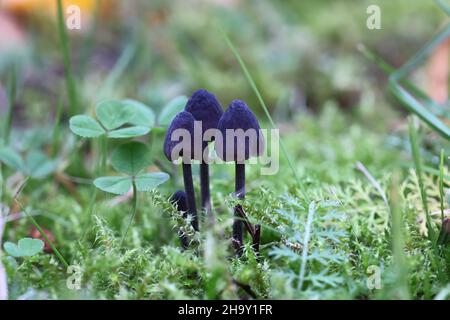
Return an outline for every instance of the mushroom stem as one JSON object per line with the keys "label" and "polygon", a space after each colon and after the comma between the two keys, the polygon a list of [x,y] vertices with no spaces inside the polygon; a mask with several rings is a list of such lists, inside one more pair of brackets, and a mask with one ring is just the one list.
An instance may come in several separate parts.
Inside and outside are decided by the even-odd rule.
{"label": "mushroom stem", "polygon": [[193,228],[197,231],[199,230],[197,212],[196,208],[195,195],[193,183],[192,174],[191,164],[189,163],[184,163],[182,164],[184,184],[185,190],[187,197],[188,209],[188,213],[193,216],[191,217],[193,218],[192,223]]}
{"label": "mushroom stem", "polygon": [[207,163],[201,162],[200,165],[200,174],[201,196],[201,206],[204,211],[208,217],[212,217],[211,205],[210,196],[209,175],[209,166]]}
{"label": "mushroom stem", "polygon": [[[235,194],[238,199],[245,199],[245,163],[236,163],[235,168]],[[242,254],[243,236],[243,222],[235,207],[234,215],[233,232],[233,239],[239,247],[237,253],[239,257]]]}

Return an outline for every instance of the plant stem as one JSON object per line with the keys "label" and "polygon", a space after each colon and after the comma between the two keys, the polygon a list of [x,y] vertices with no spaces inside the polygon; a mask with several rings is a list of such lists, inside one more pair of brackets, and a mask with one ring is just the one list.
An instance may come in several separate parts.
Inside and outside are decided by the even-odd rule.
{"label": "plant stem", "polygon": [[62,0],[57,0],[58,22],[58,29],[62,47],[63,58],[65,73],[66,87],[68,92],[69,102],[69,106],[70,116],[74,115],[78,113],[78,104],[77,97],[76,86],[72,70],[70,61],[69,46],[69,42],[64,21],[63,9]]}
{"label": "plant stem", "polygon": [[99,147],[100,151],[99,168],[99,175],[104,175],[107,169],[107,156],[108,144],[107,140],[108,138],[104,136],[103,136],[99,138],[99,142],[100,146]]}
{"label": "plant stem", "polygon": [[185,190],[187,197],[188,209],[189,209],[188,213],[192,216],[192,225],[194,229],[194,230],[198,231],[199,229],[198,219],[196,206],[194,186],[193,187],[192,173],[191,164],[189,163],[187,164],[183,163],[182,165],[184,184]]}
{"label": "plant stem", "polygon": [[445,196],[444,189],[444,149],[441,149],[440,156],[439,178],[439,185],[440,199],[441,219],[441,225],[444,221],[444,200]]}
{"label": "plant stem", "polygon": [[14,107],[16,97],[17,83],[16,67],[13,64],[11,71],[8,89],[8,107],[7,114],[5,118],[5,123],[3,140],[5,146],[9,144],[10,134],[12,126],[13,109]]}
{"label": "plant stem", "polygon": [[[233,240],[236,244],[238,246],[237,255],[240,256],[242,255],[243,235],[243,222],[238,211],[235,206],[234,215],[234,220],[232,230],[233,228]],[[245,199],[245,165],[243,162],[242,164],[236,163],[235,168],[235,194],[238,199]]]}
{"label": "plant stem", "polygon": [[135,180],[133,176],[132,189],[133,187],[133,208],[132,215],[129,222],[124,235],[123,236],[121,242],[120,247],[122,247],[128,232],[131,225],[133,221],[137,211],[137,190]]}
{"label": "plant stem", "polygon": [[48,237],[41,227],[31,214],[28,213],[28,212],[21,203],[17,199],[13,200],[18,204],[23,211],[25,215],[29,218],[33,225],[34,225],[41,235],[49,245],[58,258],[62,263],[65,266],[66,270],[69,266],[68,262],[65,259],[59,251]]}
{"label": "plant stem", "polygon": [[88,228],[90,224],[94,206],[95,205],[95,201],[97,197],[98,189],[92,185],[93,191],[90,198],[88,207],[86,211],[85,224],[84,223],[81,239],[84,240],[87,234]]}
{"label": "plant stem", "polygon": [[411,118],[409,120],[409,135],[412,152],[415,168],[416,173],[418,180],[423,209],[425,213],[426,220],[426,224],[428,231],[428,237],[434,246],[436,242],[435,232],[432,223],[431,218],[429,214],[427,193],[424,185],[422,173],[422,163],[419,148],[417,133]]}
{"label": "plant stem", "polygon": [[58,150],[58,146],[60,131],[60,122],[62,114],[63,108],[63,106],[62,99],[59,99],[57,104],[57,108],[56,112],[54,125],[52,137],[52,150],[51,152],[53,159],[56,155]]}

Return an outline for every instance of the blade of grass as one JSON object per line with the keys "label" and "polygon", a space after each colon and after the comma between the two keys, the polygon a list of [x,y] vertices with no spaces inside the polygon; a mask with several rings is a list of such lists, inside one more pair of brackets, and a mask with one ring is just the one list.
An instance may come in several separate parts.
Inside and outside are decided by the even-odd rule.
{"label": "blade of grass", "polygon": [[425,212],[426,216],[426,223],[428,231],[428,239],[430,240],[433,254],[430,258],[431,260],[431,264],[436,268],[438,275],[438,279],[443,283],[447,281],[447,280],[443,271],[444,269],[441,262],[439,249],[437,245],[438,238],[435,230],[432,225],[431,219],[428,208],[427,198],[427,194],[424,185],[423,180],[422,167],[422,163],[420,155],[418,143],[417,132],[415,128],[411,118],[410,118],[408,123],[411,148],[413,156],[416,172],[418,179],[419,186],[423,208]]}
{"label": "blade of grass", "polygon": [[[433,175],[437,177],[441,176],[440,175],[440,171],[434,168],[429,167],[424,165],[422,169],[424,170],[422,171]],[[450,176],[444,174],[443,177],[443,181],[445,185],[445,179],[450,180]],[[411,168],[411,165],[405,164],[404,166],[402,163],[401,167],[410,168]]]}
{"label": "blade of grass", "polygon": [[51,154],[53,158],[55,157],[58,151],[58,146],[60,139],[60,123],[62,115],[63,110],[63,106],[62,99],[59,99],[57,104],[57,108],[55,117],[53,130],[52,137],[52,145]]}
{"label": "blade of grass", "polygon": [[411,117],[409,120],[409,136],[410,140],[413,159],[418,180],[421,197],[423,209],[425,213],[426,217],[426,223],[428,231],[428,237],[434,244],[436,239],[435,236],[435,232],[432,226],[431,219],[429,213],[427,198],[427,194],[424,187],[422,169],[422,164],[419,150],[417,132],[415,128]]}
{"label": "blade of grass", "polygon": [[403,104],[408,110],[416,115],[427,124],[435,131],[443,137],[448,140],[450,140],[450,128],[448,127],[440,120],[428,110],[421,104],[409,93],[399,85],[394,82],[392,82],[389,87],[391,91]]}
{"label": "blade of grass", "polygon": [[444,196],[445,198],[444,189],[444,151],[445,150],[441,149],[440,156],[439,176],[439,187],[440,199],[441,219],[441,223],[443,223],[444,219],[444,209],[445,211],[444,204]]}
{"label": "blade of grass", "polygon": [[64,20],[62,0],[55,0],[57,3],[57,19],[59,35],[61,43],[65,73],[66,88],[68,93],[69,103],[69,112],[71,116],[72,116],[78,113],[78,99],[76,85],[74,77],[70,60],[69,45],[69,41]]}
{"label": "blade of grass", "polygon": [[38,230],[41,235],[49,245],[60,261],[65,267],[67,269],[69,266],[68,262],[65,259],[53,243],[48,237],[36,220],[35,220],[33,216],[29,214],[22,204],[17,200],[16,199],[16,203],[20,206],[22,210],[30,220],[37,230]]}
{"label": "blade of grass", "polygon": [[[406,79],[402,79],[400,82],[404,87],[424,102],[426,106],[430,108],[433,113],[437,116],[444,116],[450,119],[450,113],[444,108],[438,104],[433,100],[424,92],[420,88],[416,87],[413,83]],[[371,61],[375,64],[383,71],[388,75],[393,74],[396,70],[393,66],[389,64],[380,56],[376,53],[370,50],[365,46],[363,44],[359,44],[357,48],[367,59]]]}
{"label": "blade of grass", "polygon": [[15,103],[17,86],[17,69],[14,63],[11,68],[9,81],[8,86],[8,108],[5,120],[3,138],[4,145],[8,145],[9,143],[12,126],[13,111]]}
{"label": "blade of grass", "polygon": [[403,224],[400,200],[401,198],[397,187],[399,184],[399,178],[398,174],[393,174],[392,183],[390,193],[391,230],[392,244],[392,251],[394,263],[394,270],[396,277],[395,291],[396,291],[395,299],[400,299],[405,300],[410,298],[408,283],[408,269],[404,250],[405,246],[402,223]]}
{"label": "blade of grass", "polygon": [[433,52],[433,50],[450,36],[450,24],[449,24],[444,28],[399,69],[390,75],[389,80],[389,89],[403,104],[409,110],[414,113],[438,133],[448,140],[450,140],[450,128],[447,126],[428,110],[413,96],[401,86],[401,80],[404,78],[420,64]]}
{"label": "blade of grass", "polygon": [[93,185],[91,187],[93,190],[90,197],[88,206],[85,212],[85,221],[83,226],[81,240],[84,241],[88,233],[88,229],[90,225],[95,204],[95,201],[97,197],[98,189],[94,186],[92,182],[89,184]]}
{"label": "blade of grass", "polygon": [[446,4],[443,0],[435,0],[436,4],[448,15],[450,15],[450,6]]}
{"label": "blade of grass", "polygon": [[[275,124],[270,114],[263,98],[244,62],[236,48],[226,33],[221,29],[221,32],[228,46],[232,52],[239,64],[244,73],[245,76],[256,96],[272,128],[276,129]],[[300,180],[292,162],[280,136],[280,146],[285,157],[291,170],[302,195],[307,202],[309,202],[309,199],[305,191],[304,185]]]}
{"label": "blade of grass", "polygon": [[86,70],[88,65],[89,59],[92,55],[92,53],[95,41],[95,34],[97,29],[99,17],[100,7],[100,0],[95,0],[94,8],[94,12],[92,20],[92,24],[87,36],[84,41],[82,49],[80,66],[78,75],[79,74],[81,78],[84,78],[86,74]]}
{"label": "blade of grass", "polygon": [[137,46],[133,42],[128,45],[124,50],[112,69],[108,75],[104,83],[99,92],[98,97],[98,101],[102,100],[109,96],[112,90],[117,82],[124,73],[135,55],[137,50]]}
{"label": "blade of grass", "polygon": [[308,255],[308,248],[310,239],[312,223],[313,223],[314,216],[316,212],[316,206],[314,202],[311,202],[309,205],[307,220],[305,228],[303,241],[302,260],[300,268],[299,277],[298,289],[301,290],[303,285],[305,273],[306,271],[306,267]]}
{"label": "blade of grass", "polygon": [[[66,268],[66,270],[69,266],[69,265],[62,255],[52,242],[48,237],[36,220],[34,219],[33,215],[28,213],[26,209],[18,199],[20,194],[24,189],[26,185],[30,178],[26,178],[20,186],[16,192],[13,198],[13,203],[16,203],[22,210],[25,215],[29,218],[33,225],[34,225],[41,235],[49,245],[58,258],[61,262]],[[11,204],[10,208],[10,212],[13,206]],[[1,243],[1,238],[0,241]]]}
{"label": "blade of grass", "polygon": [[386,195],[380,184],[378,182],[363,164],[359,161],[356,164],[356,168],[361,171],[364,175],[375,188],[378,192],[382,198],[388,210],[389,213],[390,209],[390,208],[388,200]]}

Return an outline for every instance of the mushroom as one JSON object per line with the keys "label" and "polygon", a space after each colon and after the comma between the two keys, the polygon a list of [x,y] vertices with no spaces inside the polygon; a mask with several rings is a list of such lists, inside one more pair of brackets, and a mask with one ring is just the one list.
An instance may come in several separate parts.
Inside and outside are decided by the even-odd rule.
{"label": "mushroom", "polygon": [[[217,139],[216,144],[216,150],[217,154],[223,161],[235,161],[235,194],[238,199],[245,199],[245,161],[252,157],[258,157],[263,153],[264,147],[264,138],[260,130],[259,124],[255,116],[245,103],[239,100],[233,100],[222,116],[218,124],[218,128],[222,135],[222,139]],[[243,223],[235,209],[234,215],[233,232],[233,241],[241,248],[243,241]],[[237,252],[240,256],[241,249]]]}
{"label": "mushroom", "polygon": [[[206,138],[203,133],[210,129],[216,129],[219,121],[223,113],[222,107],[214,95],[206,90],[202,89],[197,89],[189,99],[184,110],[192,114],[196,121],[200,121],[202,125],[202,137]],[[209,166],[202,157],[200,164],[201,203],[202,210],[206,212],[209,217],[212,217],[209,180]],[[209,141],[202,142],[202,156],[206,148],[206,153],[208,149],[208,142],[215,140],[213,135]]]}
{"label": "mushroom", "polygon": [[[199,230],[198,221],[195,198],[195,194],[192,176],[191,161],[194,156],[194,126],[195,118],[188,112],[183,111],[178,113],[172,121],[167,131],[164,143],[164,153],[168,160],[172,162],[178,160],[181,156],[182,160],[182,164],[184,185],[187,198],[188,210],[188,214],[192,216],[192,226],[197,231]],[[189,138],[189,144],[184,140]],[[185,131],[177,131],[181,129]]]}
{"label": "mushroom", "polygon": [[[170,202],[172,202],[175,206],[177,210],[177,211],[182,212],[183,216],[183,218],[186,218],[186,215],[188,211],[187,198],[186,193],[181,190],[177,190],[170,198]],[[184,233],[180,231],[179,234],[180,239],[182,246],[184,249],[188,248],[188,242],[187,238]]]}

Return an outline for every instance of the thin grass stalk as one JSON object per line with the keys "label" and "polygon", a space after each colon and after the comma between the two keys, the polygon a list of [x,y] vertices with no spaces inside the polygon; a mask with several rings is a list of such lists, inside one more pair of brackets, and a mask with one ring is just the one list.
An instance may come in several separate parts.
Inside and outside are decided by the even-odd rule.
{"label": "thin grass stalk", "polygon": [[408,269],[404,249],[405,247],[403,229],[402,225],[403,223],[401,208],[399,191],[397,187],[399,184],[399,178],[397,174],[394,174],[391,187],[390,194],[391,229],[392,245],[392,251],[394,263],[394,270],[396,278],[395,285],[396,295],[392,298],[405,300],[410,298],[408,283]]}
{"label": "thin grass stalk", "polygon": [[68,93],[69,103],[69,112],[71,116],[78,113],[78,100],[77,93],[76,84],[73,73],[70,60],[69,45],[69,41],[65,25],[63,9],[62,0],[56,0],[57,4],[57,16],[58,28],[62,51],[63,59],[65,74],[66,88]]}
{"label": "thin grass stalk", "polygon": [[440,156],[439,176],[439,186],[440,200],[441,220],[441,225],[444,221],[444,209],[445,211],[444,202],[445,195],[444,190],[444,149],[441,149]]}
{"label": "thin grass stalk", "polygon": [[13,111],[15,103],[16,98],[17,84],[17,75],[16,66],[13,64],[11,68],[10,77],[8,85],[8,108],[7,113],[5,119],[4,129],[3,140],[4,145],[9,145],[10,139],[10,135],[12,128]]}
{"label": "thin grass stalk", "polygon": [[308,258],[308,251],[312,225],[316,211],[316,206],[314,202],[311,202],[309,205],[307,220],[304,232],[302,255],[301,264],[299,274],[298,290],[302,290],[305,275],[306,271],[306,267]]}
{"label": "thin grass stalk", "polygon": [[409,135],[416,174],[418,179],[419,186],[423,210],[424,210],[426,217],[426,223],[428,231],[428,236],[430,240],[434,243],[436,239],[435,236],[435,232],[432,226],[431,219],[429,212],[427,198],[427,193],[424,186],[423,180],[422,165],[419,148],[418,141],[417,132],[415,128],[411,118],[409,120]]}
{"label": "thin grass stalk", "polygon": [[62,99],[59,99],[57,105],[56,115],[55,115],[53,131],[52,136],[52,145],[51,154],[53,158],[57,155],[59,147],[59,141],[61,141],[60,136],[61,132],[60,128],[60,124],[63,111],[63,104]]}

